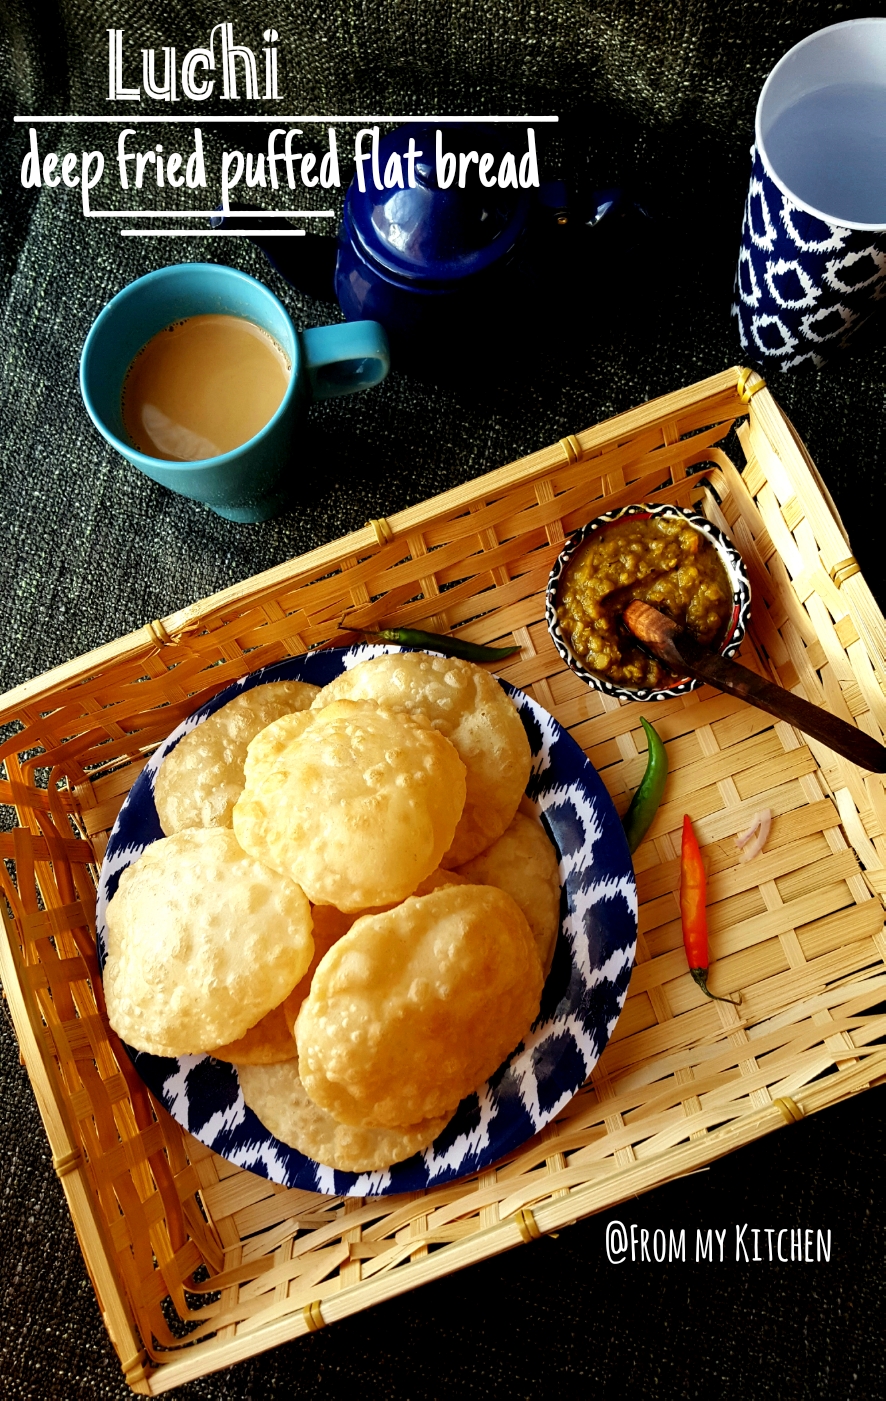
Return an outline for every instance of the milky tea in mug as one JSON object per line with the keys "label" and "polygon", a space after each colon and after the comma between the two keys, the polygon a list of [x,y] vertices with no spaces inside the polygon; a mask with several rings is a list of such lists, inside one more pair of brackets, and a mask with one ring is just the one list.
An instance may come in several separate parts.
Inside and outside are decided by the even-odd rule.
{"label": "milky tea in mug", "polygon": [[280,406],[289,384],[291,365],[283,350],[267,332],[253,322],[234,315],[210,313],[181,319],[153,336],[132,361],[122,388],[122,422],[133,445],[145,455],[171,461],[198,461],[220,456],[248,442],[269,422]]}

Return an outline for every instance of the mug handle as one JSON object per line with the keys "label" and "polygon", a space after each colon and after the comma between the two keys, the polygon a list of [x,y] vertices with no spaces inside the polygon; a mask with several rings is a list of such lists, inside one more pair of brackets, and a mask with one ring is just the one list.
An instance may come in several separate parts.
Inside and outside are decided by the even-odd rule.
{"label": "mug handle", "polygon": [[299,333],[313,399],[319,400],[351,394],[374,386],[382,381],[390,369],[390,353],[386,332],[380,323],[369,319],[308,329]]}

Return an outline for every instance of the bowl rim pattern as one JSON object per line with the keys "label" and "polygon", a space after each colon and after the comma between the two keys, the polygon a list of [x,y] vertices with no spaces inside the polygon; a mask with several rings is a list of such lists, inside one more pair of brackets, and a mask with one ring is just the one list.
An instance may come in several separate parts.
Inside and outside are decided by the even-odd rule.
{"label": "bowl rim pattern", "polygon": [[588,669],[573,654],[563,634],[557,615],[557,595],[563,571],[571,558],[590,536],[616,521],[633,515],[647,518],[680,516],[712,542],[724,564],[732,589],[732,614],[728,630],[719,651],[722,656],[733,657],[744,637],[750,617],[751,589],[745,564],[737,549],[720,528],[697,511],[667,503],[634,503],[602,513],[570,534],[553,566],[546,589],[545,618],[554,646],[566,665],[588,685],[614,698],[641,701],[656,701],[676,698],[698,688],[703,683],[688,677],[675,685],[664,687],[628,687],[609,680],[604,674]]}

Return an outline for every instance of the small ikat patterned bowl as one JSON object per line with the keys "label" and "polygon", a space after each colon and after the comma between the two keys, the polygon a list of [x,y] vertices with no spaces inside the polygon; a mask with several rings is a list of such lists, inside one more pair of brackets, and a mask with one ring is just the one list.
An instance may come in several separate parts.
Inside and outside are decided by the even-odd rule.
{"label": "small ikat patterned bowl", "polygon": [[574,654],[561,628],[557,613],[557,600],[561,578],[566,567],[578,549],[593,535],[615,522],[630,517],[653,519],[657,517],[680,517],[707,539],[715,548],[723,565],[732,590],[732,607],[725,636],[719,650],[723,656],[733,656],[744,637],[750,615],[751,591],[745,565],[738,552],[722,531],[701,514],[674,505],[662,504],[635,504],[604,513],[570,535],[551,572],[546,591],[546,622],[556,649],[563,660],[589,686],[618,699],[657,701],[681,696],[699,687],[701,682],[688,678],[677,680],[672,685],[656,687],[632,687],[609,680],[605,673],[591,669]]}

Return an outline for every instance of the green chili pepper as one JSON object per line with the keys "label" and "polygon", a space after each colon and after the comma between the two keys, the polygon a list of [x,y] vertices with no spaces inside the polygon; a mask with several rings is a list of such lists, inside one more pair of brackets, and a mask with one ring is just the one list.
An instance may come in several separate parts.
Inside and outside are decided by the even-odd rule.
{"label": "green chili pepper", "polygon": [[648,744],[647,766],[642,780],[623,819],[623,824],[631,855],[635,852],[645,836],[660,805],[668,773],[668,759],[664,744],[657,732],[642,716],[641,723],[646,733]]}
{"label": "green chili pepper", "polygon": [[492,647],[476,644],[444,635],[407,628],[398,628],[373,631],[357,629],[363,636],[403,646],[435,650],[447,655],[479,663],[500,661],[521,651],[520,646]]}

